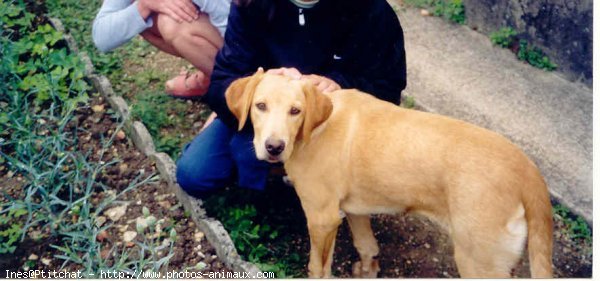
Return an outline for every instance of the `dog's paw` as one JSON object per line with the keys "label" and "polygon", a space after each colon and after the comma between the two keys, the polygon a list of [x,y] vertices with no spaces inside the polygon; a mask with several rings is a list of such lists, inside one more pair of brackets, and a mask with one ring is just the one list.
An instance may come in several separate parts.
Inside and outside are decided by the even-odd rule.
{"label": "dog's paw", "polygon": [[371,265],[363,266],[363,265],[361,261],[354,263],[352,271],[353,273],[353,277],[358,278],[377,278],[377,275],[380,270],[379,266],[378,261],[377,259],[373,259],[370,264]]}

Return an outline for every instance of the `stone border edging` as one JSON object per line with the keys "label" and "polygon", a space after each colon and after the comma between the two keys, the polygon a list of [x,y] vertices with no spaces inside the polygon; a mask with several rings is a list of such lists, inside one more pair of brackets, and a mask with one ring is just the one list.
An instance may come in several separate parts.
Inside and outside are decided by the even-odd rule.
{"label": "stone border edging", "polygon": [[67,43],[69,48],[78,55],[85,65],[85,74],[91,81],[94,87],[116,112],[125,123],[125,130],[137,148],[155,163],[161,178],[166,181],[169,187],[183,205],[184,209],[190,213],[192,218],[200,230],[205,233],[207,239],[215,249],[218,257],[231,269],[238,272],[246,272],[253,276],[262,271],[255,264],[245,261],[240,257],[228,233],[223,226],[220,221],[207,217],[206,212],[202,207],[203,203],[200,199],[190,196],[177,184],[175,174],[176,165],[169,155],[161,152],[157,152],[151,136],[142,122],[132,121],[128,105],[122,97],[115,94],[110,82],[105,76],[96,74],[95,69],[87,53],[78,51],[77,44],[71,35],[66,32],[64,26],[58,18],[47,17],[56,30],[63,33],[63,38]]}

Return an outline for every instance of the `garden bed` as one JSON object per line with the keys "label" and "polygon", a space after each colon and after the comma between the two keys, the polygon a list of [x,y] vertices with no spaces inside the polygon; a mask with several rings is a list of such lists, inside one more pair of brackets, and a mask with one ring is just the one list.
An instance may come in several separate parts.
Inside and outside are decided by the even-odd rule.
{"label": "garden bed", "polygon": [[26,7],[16,2],[3,2],[0,6],[2,87],[0,97],[0,266],[3,277],[11,272],[34,270],[64,270],[72,272],[79,270],[87,277],[101,278],[101,274],[114,270],[128,275],[145,272],[162,273],[187,270],[200,273],[229,271],[215,254],[215,250],[208,242],[166,183],[160,179],[154,163],[134,147],[131,140],[123,131],[123,121],[101,96],[95,93],[84,76],[85,66],[78,56],[70,51],[60,32],[55,31],[44,16],[45,7],[36,2],[28,2]]}

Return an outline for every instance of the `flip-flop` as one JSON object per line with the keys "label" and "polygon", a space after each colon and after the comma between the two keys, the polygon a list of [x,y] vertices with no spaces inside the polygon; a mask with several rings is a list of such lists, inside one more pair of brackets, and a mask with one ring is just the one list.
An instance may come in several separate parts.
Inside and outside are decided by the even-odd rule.
{"label": "flip-flop", "polygon": [[201,97],[206,93],[208,89],[209,79],[207,79],[203,73],[199,71],[193,74],[183,71],[177,76],[169,80],[165,84],[165,88],[167,93],[172,96],[178,98],[183,98],[185,99]]}

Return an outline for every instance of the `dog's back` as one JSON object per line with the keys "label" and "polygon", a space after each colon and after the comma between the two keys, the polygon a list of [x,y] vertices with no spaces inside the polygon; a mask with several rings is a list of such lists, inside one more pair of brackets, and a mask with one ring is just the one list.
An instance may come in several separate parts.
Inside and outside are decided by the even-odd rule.
{"label": "dog's back", "polygon": [[340,199],[340,208],[351,214],[392,213],[407,211],[419,212],[439,222],[450,231],[455,247],[455,257],[462,276],[481,276],[482,271],[491,276],[506,276],[519,258],[529,231],[530,257],[533,277],[551,277],[552,220],[547,188],[538,170],[521,150],[501,135],[465,122],[429,113],[404,109],[355,90],[342,90],[328,94],[333,103],[333,111],[326,124],[314,132],[309,144],[298,148],[292,157],[288,171],[292,176],[294,167],[322,167],[311,170],[323,175],[314,177],[328,182]]}

